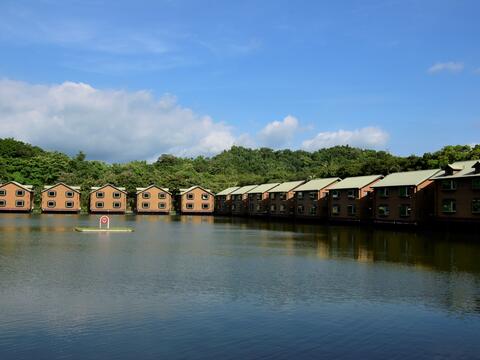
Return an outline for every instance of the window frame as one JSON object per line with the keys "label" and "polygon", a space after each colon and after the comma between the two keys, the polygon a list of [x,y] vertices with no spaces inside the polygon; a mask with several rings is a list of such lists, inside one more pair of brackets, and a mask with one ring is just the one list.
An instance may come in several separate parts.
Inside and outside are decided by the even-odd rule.
{"label": "window frame", "polygon": [[6,200],[4,199],[0,199],[0,207],[6,207]]}
{"label": "window frame", "polygon": [[[453,191],[457,190],[457,183],[455,179],[445,179],[441,180],[441,185],[440,183],[441,190],[446,191]],[[450,185],[450,187],[445,187],[444,184],[448,182]]]}
{"label": "window frame", "polygon": [[210,195],[205,193],[202,193],[201,196],[201,200],[204,201],[208,201],[210,199]]}
{"label": "window frame", "polygon": [[66,191],[65,192],[65,197],[68,198],[73,198],[74,196],[74,191],[68,190]]}
{"label": "window frame", "polygon": [[[446,199],[442,199],[441,210],[443,214],[455,214],[457,210],[456,209],[456,201],[457,200],[448,198]],[[446,202],[450,202],[450,209],[446,209]]]}
{"label": "window frame", "polygon": [[[480,214],[480,198],[476,198],[471,200],[471,210],[472,214],[476,214],[474,215]],[[477,203],[478,203],[478,209],[476,210],[474,210],[474,204]]]}
{"label": "window frame", "polygon": [[47,208],[55,208],[56,206],[56,201],[54,200],[48,200],[47,203]]}
{"label": "window frame", "polygon": [[[357,215],[356,211],[356,207],[355,204],[348,204],[347,207],[347,215],[350,216],[355,216]],[[353,209],[353,211],[350,211],[350,209]]]}
{"label": "window frame", "polygon": [[105,192],[103,191],[96,191],[96,198],[99,199],[104,199],[105,197]]}
{"label": "window frame", "polygon": [[186,195],[186,199],[189,200],[194,200],[195,196],[195,194],[191,193],[187,193]]}
{"label": "window frame", "polygon": [[25,190],[21,189],[17,189],[15,192],[15,196],[18,197],[24,197],[25,195]]}
{"label": "window frame", "polygon": [[189,210],[193,210],[194,208],[194,203],[186,203],[185,206],[185,208]]}
{"label": "window frame", "polygon": [[121,209],[122,207],[122,203],[119,201],[114,201],[112,204],[112,208],[115,209]]}
{"label": "window frame", "polygon": [[142,199],[150,199],[151,197],[151,193],[149,192],[142,192]]}
{"label": "window frame", "polygon": [[5,189],[0,189],[0,196],[6,196],[7,194],[7,190]]}
{"label": "window frame", "polygon": [[121,197],[121,192],[117,191],[113,191],[115,192],[112,192],[112,198],[115,199],[121,199],[122,195]]}
{"label": "window frame", "polygon": [[[399,207],[399,217],[406,218],[411,216],[411,212],[412,210],[410,205],[408,204],[400,204]],[[406,210],[404,214],[402,211],[404,209]]]}
{"label": "window frame", "polygon": [[141,204],[141,208],[144,209],[149,209],[150,207],[150,203],[148,202],[142,202]]}
{"label": "window frame", "polygon": [[57,194],[56,190],[47,190],[47,195],[49,198],[53,198],[57,196]]}
{"label": "window frame", "polygon": [[340,215],[340,212],[341,208],[339,204],[334,204],[333,206],[332,204],[331,213],[333,215]]}
{"label": "window frame", "polygon": [[96,201],[95,204],[95,208],[99,209],[103,209],[105,206],[104,201]]}
{"label": "window frame", "polygon": [[480,190],[480,177],[476,177],[472,179],[472,190]]}
{"label": "window frame", "polygon": [[158,195],[158,199],[166,199],[166,193],[162,192],[161,191]]}
{"label": "window frame", "polygon": [[[15,207],[17,208],[21,208],[25,207],[25,202],[22,198],[22,200],[15,200]],[[21,205],[18,204],[21,203]]]}
{"label": "window frame", "polygon": [[338,190],[332,190],[331,193],[332,195],[332,199],[339,199],[340,197],[340,191]]}
{"label": "window frame", "polygon": [[388,217],[390,214],[390,209],[388,205],[386,204],[380,204],[382,205],[378,205],[377,209],[377,213],[379,217]]}
{"label": "window frame", "polygon": [[201,207],[203,211],[204,210],[209,210],[210,208],[210,204],[208,203],[202,203]]}
{"label": "window frame", "polygon": [[157,205],[159,209],[166,209],[166,203],[164,202],[158,202],[158,205]]}
{"label": "window frame", "polygon": [[[72,200],[67,200],[69,201],[65,201],[65,208],[70,208],[68,209],[73,208],[74,208],[74,201]],[[70,203],[71,203],[71,206],[67,205]]]}
{"label": "window frame", "polygon": [[409,198],[411,195],[411,187],[409,186],[400,186],[398,189],[398,191],[399,197],[404,198]]}

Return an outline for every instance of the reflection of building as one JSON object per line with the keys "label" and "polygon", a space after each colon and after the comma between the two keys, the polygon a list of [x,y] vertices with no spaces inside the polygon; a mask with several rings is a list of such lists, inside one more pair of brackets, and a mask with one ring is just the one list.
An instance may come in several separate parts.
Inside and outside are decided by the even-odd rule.
{"label": "reflection of building", "polygon": [[212,214],[214,210],[214,195],[211,191],[200,186],[193,186],[187,189],[180,189],[179,201],[180,207],[180,212],[185,213]]}
{"label": "reflection of building", "polygon": [[268,209],[269,215],[275,217],[293,217],[295,213],[295,206],[294,189],[304,183],[304,181],[294,181],[292,182],[288,182],[282,183],[268,191],[268,195],[269,199],[268,204],[269,208]]}
{"label": "reflection of building", "polygon": [[268,215],[268,211],[269,195],[268,191],[279,185],[279,183],[271,183],[269,184],[263,184],[256,187],[248,192],[248,204],[249,208],[248,213],[252,216],[264,216]]}
{"label": "reflection of building", "polygon": [[441,170],[435,169],[433,170],[425,170],[405,172],[393,173],[387,176],[373,185],[375,210],[374,221],[378,223],[395,223],[416,224],[427,220],[429,216],[433,213],[434,193],[433,182],[432,177],[439,174]]}
{"label": "reflection of building", "polygon": [[136,212],[140,214],[169,214],[172,209],[172,194],[170,193],[168,188],[162,188],[156,185],[152,185],[145,188],[137,188],[136,197]]}
{"label": "reflection of building", "polygon": [[329,210],[329,217],[331,220],[354,221],[362,221],[371,220],[373,213],[372,209],[373,205],[373,191],[371,187],[384,176],[378,175],[350,177],[338,182],[330,187],[329,196],[330,203]]}
{"label": "reflection of building", "polygon": [[435,181],[435,218],[441,221],[447,221],[456,222],[460,221],[475,222],[480,222],[480,160],[456,162],[447,166],[445,172],[433,178]]}
{"label": "reflection of building", "polygon": [[231,215],[244,216],[248,214],[249,206],[249,201],[248,192],[252,190],[258,186],[256,185],[247,185],[240,188],[231,193]]}
{"label": "reflection of building", "polygon": [[180,216],[180,221],[181,223],[198,224],[213,224],[215,219],[211,216],[196,216],[182,215],[184,216]]}
{"label": "reflection of building", "polygon": [[300,218],[326,218],[328,215],[328,192],[331,186],[332,186],[341,179],[336,177],[334,178],[328,178],[311,180],[295,189],[295,215]]}
{"label": "reflection of building", "polygon": [[23,212],[30,212],[33,208],[33,186],[29,185],[24,185],[17,183],[19,182],[11,181],[0,185],[0,211]]}
{"label": "reflection of building", "polygon": [[124,187],[118,187],[108,184],[101,187],[92,187],[90,194],[90,213],[125,213],[126,209],[127,192]]}
{"label": "reflection of building", "polygon": [[232,213],[232,192],[233,192],[239,189],[239,187],[230,187],[220,192],[215,195],[215,213],[222,215],[228,215]]}
{"label": "reflection of building", "polygon": [[59,184],[48,186],[44,186],[44,189],[41,194],[41,208],[42,212],[50,212],[77,213],[81,211],[80,194],[80,186],[70,186],[63,183],[57,183]]}

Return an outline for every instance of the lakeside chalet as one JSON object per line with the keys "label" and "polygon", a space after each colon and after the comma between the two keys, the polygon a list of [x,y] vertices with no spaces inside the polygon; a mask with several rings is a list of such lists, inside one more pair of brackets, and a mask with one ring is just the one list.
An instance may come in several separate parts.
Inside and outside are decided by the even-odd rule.
{"label": "lakeside chalet", "polygon": [[427,221],[433,214],[434,210],[434,186],[432,178],[442,172],[439,168],[431,170],[424,170],[394,173],[388,175],[383,179],[372,185],[374,192],[374,206],[375,208],[374,221],[378,223],[383,223],[416,224]]}
{"label": "lakeside chalet", "polygon": [[295,195],[295,215],[299,218],[311,218],[326,219],[328,216],[328,193],[330,188],[341,179],[337,177],[331,177],[333,178],[313,179],[294,189]]}
{"label": "lakeside chalet", "polygon": [[247,185],[240,188],[231,193],[231,214],[235,216],[243,216],[248,215],[249,207],[249,199],[248,192],[256,188],[259,185]]}
{"label": "lakeside chalet", "polygon": [[181,213],[189,214],[212,214],[214,211],[214,199],[215,195],[211,191],[200,186],[193,186],[186,189],[180,189],[179,202],[179,208]]}
{"label": "lakeside chalet", "polygon": [[33,199],[33,185],[24,185],[14,181],[10,181],[0,185],[0,212],[32,212],[34,204]]}
{"label": "lakeside chalet", "polygon": [[248,214],[251,216],[265,216],[269,214],[269,191],[280,184],[278,183],[270,183],[268,184],[263,184],[256,187],[248,192]]}
{"label": "lakeside chalet", "polygon": [[230,215],[232,212],[232,193],[240,188],[240,187],[235,186],[237,187],[231,187],[224,190],[220,192],[215,195],[215,213],[221,215]]}
{"label": "lakeside chalet", "polygon": [[464,161],[452,163],[447,166],[444,173],[436,176],[433,179],[435,183],[435,216],[437,220],[444,222],[471,222],[480,221],[480,160],[473,160],[471,161]]}
{"label": "lakeside chalet", "polygon": [[80,194],[81,187],[77,186],[72,186],[61,183],[56,183],[58,184],[44,186],[41,195],[41,210],[45,213],[77,213],[81,211]]}
{"label": "lakeside chalet", "polygon": [[367,221],[372,219],[373,211],[373,185],[383,178],[381,174],[368,176],[348,177],[332,185],[329,190],[329,219],[341,221]]}
{"label": "lakeside chalet", "polygon": [[136,194],[135,209],[138,214],[169,214],[172,210],[172,195],[168,188],[163,188],[156,185],[149,185],[151,186],[140,188],[136,188]]}
{"label": "lakeside chalet", "polygon": [[89,211],[92,213],[111,213],[122,214],[126,212],[127,198],[127,193],[124,187],[118,187],[108,184],[100,187],[92,187],[90,194],[90,202]]}
{"label": "lakeside chalet", "polygon": [[282,183],[268,191],[268,201],[269,215],[275,217],[284,217],[293,216],[295,213],[295,195],[294,190],[306,181],[294,181]]}

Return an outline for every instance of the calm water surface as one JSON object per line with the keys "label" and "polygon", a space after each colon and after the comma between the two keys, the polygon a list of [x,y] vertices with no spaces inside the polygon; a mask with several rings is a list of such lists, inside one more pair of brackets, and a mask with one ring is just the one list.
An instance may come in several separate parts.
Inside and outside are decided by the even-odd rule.
{"label": "calm water surface", "polygon": [[472,234],[396,232],[353,227],[287,224],[211,217],[113,216],[113,225],[134,227],[136,232],[128,234],[87,234],[73,232],[73,226],[97,225],[97,216],[21,215],[0,215],[0,359],[54,359],[59,358],[96,359],[235,358],[348,358],[352,359],[455,358],[480,358],[480,234]]}

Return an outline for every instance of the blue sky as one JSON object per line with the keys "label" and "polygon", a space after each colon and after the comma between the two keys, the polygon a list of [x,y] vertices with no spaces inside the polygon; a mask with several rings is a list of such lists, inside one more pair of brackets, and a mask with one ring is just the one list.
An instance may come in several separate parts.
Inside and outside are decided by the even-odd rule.
{"label": "blue sky", "polygon": [[423,1],[396,0],[340,1],[118,1],[3,1],[0,6],[0,117],[3,123],[0,136],[12,136],[40,145],[72,154],[81,149],[92,158],[114,161],[154,158],[165,151],[181,155],[214,154],[234,144],[256,147],[263,146],[312,150],[337,144],[383,149],[402,155],[436,150],[447,144],[472,144],[480,142],[480,29],[478,1],[427,0]]}

